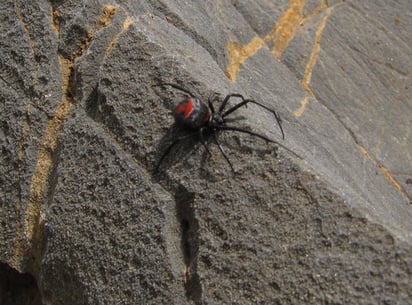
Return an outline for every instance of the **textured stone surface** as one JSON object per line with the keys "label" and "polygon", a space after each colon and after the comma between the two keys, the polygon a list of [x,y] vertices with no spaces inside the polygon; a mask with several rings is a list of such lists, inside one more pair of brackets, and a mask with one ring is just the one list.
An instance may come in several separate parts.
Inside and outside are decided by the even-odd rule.
{"label": "textured stone surface", "polygon": [[[130,1],[104,3],[100,1],[17,1],[0,3],[1,32],[0,47],[1,148],[0,247],[0,302],[16,305],[34,296],[34,304],[372,304],[408,304],[412,298],[412,235],[411,80],[412,56],[410,3],[406,0],[394,1]],[[164,161],[157,175],[151,174],[158,160],[174,137],[184,134],[173,126],[172,110],[183,94],[169,87],[155,86],[161,82],[175,82],[206,98],[214,91],[224,95],[236,91],[280,111],[286,136],[283,142],[272,116],[251,105],[239,110],[236,123],[278,140],[286,149],[238,133],[221,133],[220,141],[233,163],[237,174],[233,174],[215,144],[210,143],[211,158],[195,138],[177,145]]]}

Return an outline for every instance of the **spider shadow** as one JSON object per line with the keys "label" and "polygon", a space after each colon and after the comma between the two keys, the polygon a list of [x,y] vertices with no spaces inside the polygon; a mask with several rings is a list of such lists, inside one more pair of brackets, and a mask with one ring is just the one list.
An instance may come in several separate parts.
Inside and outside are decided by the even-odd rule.
{"label": "spider shadow", "polygon": [[[204,131],[204,137],[205,143],[212,155],[211,156],[201,143],[199,134],[193,131],[183,129],[173,124],[159,142],[156,160],[156,166],[153,172],[154,175],[159,175],[165,168],[169,168],[176,164],[185,163],[190,157],[194,153],[200,149],[204,149],[199,163],[198,170],[209,176],[208,174],[212,175],[215,168],[213,165],[207,165],[208,162],[218,163],[222,166],[228,166],[222,170],[233,170],[234,175],[236,171],[232,166],[236,167],[234,161],[244,159],[246,154],[254,154],[260,157],[270,154],[277,156],[279,147],[276,143],[269,143],[259,139],[254,142],[253,137],[243,136],[236,132],[220,131],[215,134],[222,148],[229,158],[231,165],[226,162],[222,163],[216,159],[218,154],[223,160],[224,158],[220,151],[215,149],[216,143],[212,132]],[[246,119],[242,116],[228,119],[229,122],[236,122]],[[185,138],[178,142],[167,152],[173,142],[179,138]],[[192,168],[188,163],[183,166],[187,169]],[[161,159],[166,152],[164,159]]]}
{"label": "spider shadow", "polygon": [[256,142],[252,140],[253,138],[248,139],[248,136],[241,136],[236,133],[231,134],[227,134],[219,139],[224,149],[226,147],[228,152],[232,152],[235,151],[237,155],[229,154],[229,157],[232,157],[234,159],[241,159],[246,157],[246,155],[251,155],[253,154],[258,156],[261,158],[265,156],[265,155],[274,154],[274,156],[277,156],[279,147],[276,143],[270,143],[260,139],[257,139]]}
{"label": "spider shadow", "polygon": [[[173,124],[168,130],[165,135],[161,138],[157,147],[156,160],[156,164],[153,171],[153,175],[158,175],[164,171],[164,169],[169,168],[177,164],[184,164],[184,168],[190,169],[191,166],[186,161],[196,152],[200,149],[204,148],[200,140],[200,136],[194,131],[183,129]],[[204,163],[209,157],[208,151],[204,150],[202,160],[200,163],[202,167]],[[205,132],[204,137],[207,144],[211,141],[209,139],[211,134]],[[172,143],[179,138],[184,138],[176,143],[167,153],[167,151]]]}

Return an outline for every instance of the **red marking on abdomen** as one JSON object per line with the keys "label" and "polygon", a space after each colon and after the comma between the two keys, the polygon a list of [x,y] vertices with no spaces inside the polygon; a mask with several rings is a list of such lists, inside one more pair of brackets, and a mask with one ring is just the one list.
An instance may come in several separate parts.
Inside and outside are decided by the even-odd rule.
{"label": "red marking on abdomen", "polygon": [[188,98],[186,101],[184,117],[184,119],[187,119],[191,113],[193,109],[193,102],[192,100]]}
{"label": "red marking on abdomen", "polygon": [[177,114],[181,114],[185,112],[186,108],[186,103],[184,102],[180,102],[182,103],[179,103],[175,110],[176,115]]}

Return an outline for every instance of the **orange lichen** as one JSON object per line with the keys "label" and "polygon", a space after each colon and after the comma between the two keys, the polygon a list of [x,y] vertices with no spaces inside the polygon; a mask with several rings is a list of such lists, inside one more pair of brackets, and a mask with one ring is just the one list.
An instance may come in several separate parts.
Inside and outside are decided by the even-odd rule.
{"label": "orange lichen", "polygon": [[243,46],[236,42],[229,42],[227,49],[229,56],[229,64],[225,72],[227,76],[231,81],[235,81],[241,65],[242,65],[245,60],[252,56],[264,45],[264,41],[259,37],[255,37],[249,44]]}

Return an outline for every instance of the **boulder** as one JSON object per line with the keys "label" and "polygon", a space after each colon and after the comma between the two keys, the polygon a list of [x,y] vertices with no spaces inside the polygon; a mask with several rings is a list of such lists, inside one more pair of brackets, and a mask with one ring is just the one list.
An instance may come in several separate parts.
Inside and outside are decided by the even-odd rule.
{"label": "boulder", "polygon": [[[412,53],[410,1],[157,1],[45,1],[4,0],[0,5],[1,22],[0,67],[1,130],[0,273],[0,303],[10,304],[96,304],[408,304],[412,298],[412,134],[412,96],[411,85]],[[214,109],[229,94],[238,93],[280,113],[285,140],[271,112],[252,104],[234,111],[231,124],[272,138],[275,144],[237,131],[221,131],[218,139],[234,170],[229,165],[212,137],[206,137],[209,154],[197,136],[187,137],[174,146],[156,170],[160,159],[174,139],[188,134],[175,124],[171,113],[186,94],[162,83],[175,83],[207,102],[212,93],[218,94]],[[229,100],[230,106],[242,100],[235,97]]]}

